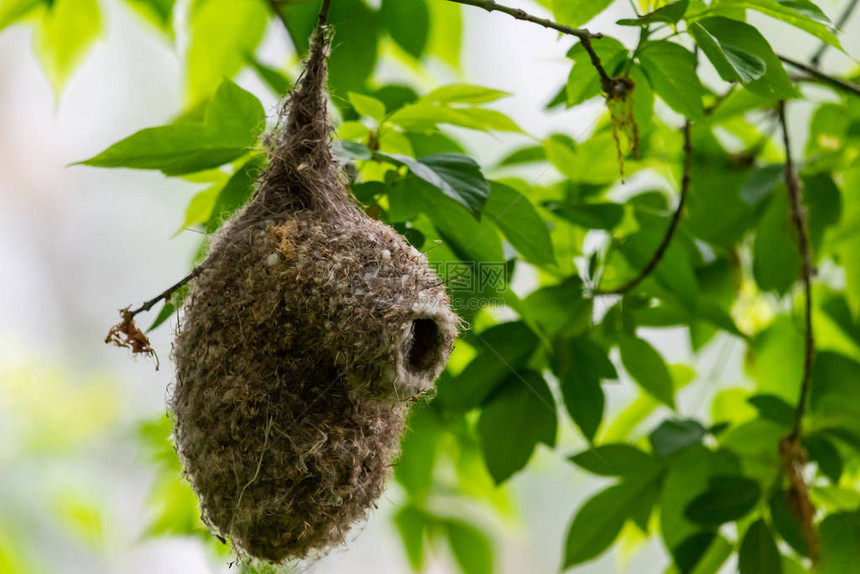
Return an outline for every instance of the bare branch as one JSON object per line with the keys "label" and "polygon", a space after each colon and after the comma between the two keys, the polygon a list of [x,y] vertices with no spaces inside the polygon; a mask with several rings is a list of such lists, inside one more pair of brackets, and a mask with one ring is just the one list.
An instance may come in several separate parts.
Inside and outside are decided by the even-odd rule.
{"label": "bare branch", "polygon": [[785,56],[779,55],[780,60],[787,64],[804,72],[816,80],[844,92],[860,97],[860,85],[854,83],[822,72],[816,68]]}
{"label": "bare branch", "polygon": [[797,245],[802,260],[801,275],[805,294],[804,301],[805,328],[804,337],[805,346],[803,371],[799,396],[795,412],[792,431],[780,441],[779,447],[783,461],[784,470],[789,482],[789,501],[795,515],[799,522],[810,549],[811,558],[816,562],[818,555],[818,537],[814,522],[814,511],[801,470],[806,461],[805,452],[801,444],[802,424],[810,389],[815,352],[815,342],[812,319],[813,300],[812,295],[812,279],[815,273],[807,229],[806,210],[803,202],[802,187],[793,159],[790,133],[787,122],[785,102],[781,101],[778,108],[779,119],[782,130],[786,157],[785,166],[785,182],[789,199],[791,219],[794,226]]}
{"label": "bare branch", "polygon": [[491,0],[447,0],[455,3],[479,7],[489,12],[498,11],[509,15],[518,20],[529,22],[554,30],[566,35],[577,37],[588,54],[592,63],[599,75],[603,91],[610,95],[614,94],[616,81],[607,73],[594,49],[591,40],[604,37],[599,33],[593,33],[583,28],[574,28],[560,24],[551,20],[534,16],[520,9],[508,7]]}
{"label": "bare branch", "polygon": [[654,271],[665,255],[670,245],[680,223],[688,197],[692,178],[691,176],[692,166],[691,122],[686,120],[683,128],[684,142],[683,150],[684,154],[682,179],[679,202],[673,214],[665,234],[659,246],[649,261],[636,276],[619,287],[609,290],[595,289],[594,295],[619,295],[627,293],[636,287]]}
{"label": "bare branch", "polygon": [[[847,23],[858,4],[858,0],[850,0],[850,1],[836,22],[834,27],[838,30],[841,30]],[[822,42],[820,46],[810,59],[810,65],[817,69],[823,56],[830,46],[827,42]]]}

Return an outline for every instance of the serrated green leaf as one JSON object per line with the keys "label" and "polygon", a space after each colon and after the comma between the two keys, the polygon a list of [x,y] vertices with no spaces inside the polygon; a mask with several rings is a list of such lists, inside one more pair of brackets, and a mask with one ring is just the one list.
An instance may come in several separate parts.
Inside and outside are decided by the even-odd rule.
{"label": "serrated green leaf", "polygon": [[246,62],[246,55],[254,53],[263,36],[269,16],[268,8],[265,3],[258,0],[208,0],[193,3],[189,20],[190,36],[185,58],[186,74],[186,100],[190,106],[210,97],[225,78],[232,78]]}
{"label": "serrated green leaf", "polygon": [[[690,23],[690,31],[699,46],[714,66],[723,79],[730,82],[736,81],[747,84],[763,76],[766,71],[766,65],[761,58],[745,50],[729,45],[722,45],[719,39],[705,28],[702,24],[710,19],[706,19],[699,22]],[[733,25],[746,25],[735,21]]]}
{"label": "serrated green leaf", "polygon": [[770,530],[763,519],[759,519],[748,528],[740,545],[738,566],[739,574],[782,574],[782,561],[777,547]]}
{"label": "serrated green leaf", "polygon": [[101,26],[101,12],[97,0],[53,0],[43,13],[38,25],[35,40],[37,53],[57,97],[74,70],[81,62],[100,34]]}
{"label": "serrated green leaf", "polygon": [[705,90],[698,77],[696,69],[696,57],[686,49],[679,45],[668,41],[649,42],[639,53],[639,60],[655,92],[673,109],[680,114],[695,120],[704,118],[704,107],[702,101]]}
{"label": "serrated green leaf", "polygon": [[477,425],[478,434],[484,459],[491,476],[497,484],[501,484],[527,464],[539,442],[552,447],[555,443],[557,424],[555,401],[547,384],[539,373],[529,370],[522,370],[511,374],[503,384],[490,396],[483,409]]}

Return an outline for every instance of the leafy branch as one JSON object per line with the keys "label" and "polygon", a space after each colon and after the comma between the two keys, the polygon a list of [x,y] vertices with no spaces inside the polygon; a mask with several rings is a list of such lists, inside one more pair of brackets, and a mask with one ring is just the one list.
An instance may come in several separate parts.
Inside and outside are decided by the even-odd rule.
{"label": "leafy branch", "polygon": [[668,228],[658,247],[648,262],[637,275],[619,287],[609,290],[597,289],[592,292],[596,295],[619,295],[627,293],[636,287],[654,271],[665,255],[674,237],[683,214],[688,197],[692,179],[691,175],[693,150],[691,140],[691,122],[686,120],[683,129],[684,142],[683,149],[684,157],[680,196],[678,204],[672,215]]}
{"label": "leafy branch", "polygon": [[800,522],[813,561],[817,560],[818,550],[818,536],[814,523],[814,511],[802,473],[802,469],[806,456],[800,442],[802,431],[802,422],[810,389],[815,352],[815,342],[812,319],[813,300],[812,295],[812,279],[815,273],[807,228],[807,212],[803,202],[802,186],[793,160],[790,134],[787,121],[785,103],[781,101],[778,108],[779,119],[782,130],[786,157],[785,164],[785,182],[789,200],[791,220],[794,226],[798,250],[802,259],[801,273],[804,290],[804,310],[805,320],[804,343],[804,361],[800,392],[794,415],[793,427],[790,433],[780,441],[780,451],[789,483],[789,500],[795,515]]}

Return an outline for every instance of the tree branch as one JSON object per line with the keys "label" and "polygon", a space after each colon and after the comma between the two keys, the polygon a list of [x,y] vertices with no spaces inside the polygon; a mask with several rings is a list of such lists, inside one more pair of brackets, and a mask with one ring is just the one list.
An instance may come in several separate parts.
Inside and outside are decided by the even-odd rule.
{"label": "tree branch", "polygon": [[669,226],[659,246],[643,269],[633,278],[617,288],[606,290],[597,289],[593,293],[597,295],[623,295],[636,287],[654,271],[665,255],[672,241],[681,220],[689,193],[691,182],[692,161],[691,122],[686,120],[683,129],[684,142],[683,151],[684,155],[683,166],[683,171],[679,201],[670,221]]}
{"label": "tree branch", "polygon": [[801,276],[805,292],[804,311],[805,319],[804,348],[804,363],[799,396],[791,432],[780,441],[779,448],[789,484],[789,501],[795,515],[799,521],[810,551],[810,556],[815,563],[818,558],[818,536],[814,523],[814,511],[802,473],[802,469],[806,461],[805,452],[801,444],[802,422],[810,390],[815,351],[815,343],[812,319],[813,300],[812,295],[812,279],[815,273],[807,230],[806,209],[803,203],[802,186],[793,160],[790,134],[787,122],[785,102],[781,101],[778,108],[779,119],[782,130],[786,157],[785,166],[785,180],[790,206],[791,220],[795,228],[797,247],[802,259]]}
{"label": "tree branch", "polygon": [[154,298],[145,302],[138,308],[130,311],[130,306],[120,310],[122,321],[111,328],[104,342],[118,347],[130,349],[133,354],[143,354],[153,357],[156,362],[156,371],[159,367],[159,359],[148,338],[134,323],[135,316],[150,309],[161,300],[166,301],[178,290],[198,275],[203,269],[203,265],[199,265],[184,278]]}
{"label": "tree branch", "polygon": [[779,57],[781,61],[804,72],[819,82],[829,85],[841,91],[860,97],[860,85],[854,83],[822,72],[816,68],[780,54]]}
{"label": "tree branch", "polygon": [[790,436],[799,437],[802,431],[802,421],[809,392],[815,349],[815,344],[812,320],[812,279],[815,274],[806,222],[806,209],[803,203],[802,188],[792,156],[790,135],[788,129],[784,102],[780,102],[778,110],[780,123],[782,130],[786,156],[785,169],[785,181],[790,205],[791,219],[795,228],[797,247],[802,260],[801,275],[805,293],[805,340],[804,367],[801,384],[800,395],[795,415],[794,425]]}
{"label": "tree branch", "polygon": [[[836,30],[841,30],[847,23],[858,4],[858,0],[851,0],[835,23]],[[820,46],[810,59],[810,65],[817,69],[823,56],[830,46],[827,42],[822,42]]]}
{"label": "tree branch", "polygon": [[574,28],[560,24],[551,20],[534,16],[520,9],[508,7],[491,0],[447,0],[456,3],[478,7],[490,12],[496,11],[504,13],[518,20],[529,22],[578,38],[589,56],[593,65],[597,71],[600,78],[603,91],[611,96],[615,91],[617,81],[607,73],[590,40],[604,37],[599,33],[593,33],[583,28]]}

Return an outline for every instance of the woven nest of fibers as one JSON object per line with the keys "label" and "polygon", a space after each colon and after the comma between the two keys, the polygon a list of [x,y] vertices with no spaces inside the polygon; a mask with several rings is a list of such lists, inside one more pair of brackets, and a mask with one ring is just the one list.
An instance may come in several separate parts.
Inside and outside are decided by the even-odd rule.
{"label": "woven nest of fibers", "polygon": [[381,493],[399,444],[411,398],[430,390],[445,364],[457,333],[457,318],[450,309],[448,297],[426,259],[391,228],[366,216],[349,198],[329,148],[331,130],[326,113],[326,61],[331,35],[322,27],[314,34],[303,80],[284,105],[280,130],[270,137],[269,165],[259,178],[253,200],[219,231],[200,273],[193,282],[173,348],[177,380],[171,399],[176,447],[201,506],[203,519],[215,535],[230,539],[239,554],[278,563],[307,557],[343,541],[350,526],[362,518]]}

